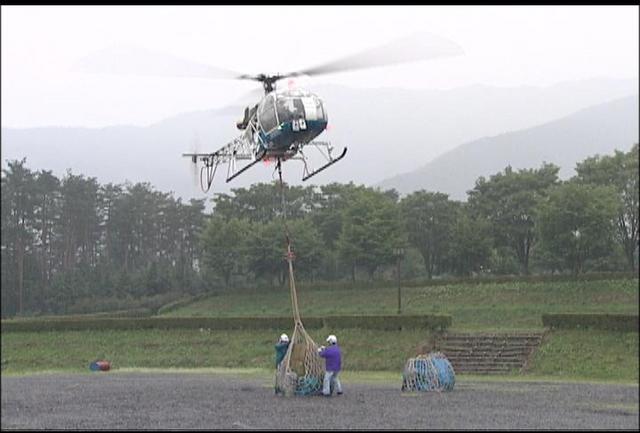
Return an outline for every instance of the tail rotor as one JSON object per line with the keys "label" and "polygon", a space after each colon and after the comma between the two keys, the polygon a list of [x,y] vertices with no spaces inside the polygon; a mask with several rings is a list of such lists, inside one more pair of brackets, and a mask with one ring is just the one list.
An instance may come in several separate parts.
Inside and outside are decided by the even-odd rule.
{"label": "tail rotor", "polygon": [[[199,189],[200,187],[200,181],[197,161],[197,157],[193,156],[189,162],[191,176],[193,187]],[[199,135],[194,131],[194,136],[191,142],[190,149],[192,154],[196,154],[199,153],[200,143]]]}

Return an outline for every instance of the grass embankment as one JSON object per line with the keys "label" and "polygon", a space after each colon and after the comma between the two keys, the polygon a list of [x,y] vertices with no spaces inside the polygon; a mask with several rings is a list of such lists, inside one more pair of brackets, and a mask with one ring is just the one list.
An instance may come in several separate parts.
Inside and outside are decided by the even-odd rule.
{"label": "grass embankment", "polygon": [[[621,279],[617,280],[544,282],[519,282],[472,284],[459,283],[446,285],[402,289],[403,314],[451,314],[453,318],[452,330],[505,331],[519,329],[543,329],[541,314],[568,312],[633,313],[638,312],[638,279]],[[345,289],[308,290],[298,289],[298,298],[303,320],[305,315],[314,316],[352,314],[395,314],[397,310],[397,288]],[[275,292],[239,291],[219,294],[163,314],[167,316],[286,316],[292,314],[287,290],[280,290]]]}
{"label": "grass embankment", "polygon": [[593,330],[558,330],[551,333],[547,341],[543,343],[533,357],[532,362],[532,373],[548,376],[560,376],[617,380],[631,380],[637,383],[639,379],[639,332],[624,332]]}
{"label": "grass embankment", "polygon": [[[210,369],[219,368],[272,370],[274,359],[273,344],[280,332],[265,331],[133,330],[123,331],[90,331],[42,332],[6,332],[2,334],[2,374],[17,374],[46,371],[88,372],[89,362],[99,358],[112,360],[114,370],[141,369]],[[542,330],[542,313],[572,312],[638,313],[638,279],[558,282],[518,282],[475,284],[456,284],[402,289],[403,312],[409,314],[443,313],[453,315],[453,330],[483,331]],[[638,333],[587,330],[571,331],[553,331],[532,361],[529,372],[517,377],[599,380],[638,381]],[[414,356],[430,336],[427,330],[375,331],[352,329],[307,330],[316,341],[322,341],[329,332],[338,335],[345,354],[345,377],[367,371],[374,371],[395,376],[400,374],[407,358]],[[298,290],[302,317],[347,314],[395,314],[397,307],[397,290],[393,288]],[[244,291],[220,294],[169,312],[165,316],[275,316],[291,314],[288,292],[282,290],[274,292]]]}
{"label": "grass embankment", "polygon": [[[274,331],[133,330],[125,331],[106,330],[102,331],[30,332],[13,332],[2,335],[3,374],[19,374],[48,371],[88,372],[89,363],[98,358],[112,360],[113,370],[144,369],[212,369],[221,368],[257,370],[271,370],[274,362]],[[591,331],[553,331],[533,358],[530,370],[522,378],[544,378],[638,382],[639,354],[637,332]],[[415,355],[428,336],[425,331],[371,331],[354,329],[330,330],[338,334],[343,352],[346,373],[358,377],[358,372],[379,372],[385,377],[399,375],[407,358]],[[320,341],[331,331],[323,329],[309,332],[316,341]]]}
{"label": "grass embankment", "polygon": [[[275,360],[274,344],[281,332],[267,331],[254,331],[155,330],[36,332],[10,332],[2,335],[2,346],[3,372],[10,373],[30,372],[48,370],[87,371],[90,362],[98,358],[112,360],[114,368],[202,368],[215,367],[238,368],[271,368]],[[351,370],[378,370],[401,371],[407,358],[416,354],[419,345],[428,338],[428,331],[374,331],[355,329],[345,329],[337,331],[343,351],[345,364]],[[307,331],[317,341],[323,341],[330,331],[323,329]],[[281,331],[289,333],[288,329]]]}

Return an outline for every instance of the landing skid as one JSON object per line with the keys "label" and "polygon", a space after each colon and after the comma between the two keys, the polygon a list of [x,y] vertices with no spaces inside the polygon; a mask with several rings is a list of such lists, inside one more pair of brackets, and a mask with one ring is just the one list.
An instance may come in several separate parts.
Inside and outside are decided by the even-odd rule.
{"label": "landing skid", "polygon": [[[193,163],[202,162],[200,177],[201,187],[204,192],[208,192],[213,182],[218,166],[224,163],[228,164],[226,182],[228,183],[265,158],[274,159],[285,161],[291,159],[300,160],[304,163],[302,181],[306,181],[340,160],[346,155],[347,147],[344,148],[339,156],[334,158],[332,155],[333,147],[330,142],[316,142],[302,143],[282,153],[267,151],[261,142],[251,142],[247,136],[243,135],[235,139],[214,153],[186,153],[182,155],[191,158]],[[310,146],[317,149],[326,162],[317,169],[312,169],[310,160],[303,151],[309,148]],[[239,161],[243,161],[242,166],[238,167]]]}
{"label": "landing skid", "polygon": [[329,159],[331,160],[319,168],[309,173],[307,166],[306,161],[305,162],[302,181],[305,181],[319,173],[328,167],[334,164],[343,158],[346,154],[347,148],[345,147],[342,152],[341,155],[334,159]]}
{"label": "landing skid", "polygon": [[257,155],[253,161],[248,164],[227,177],[226,182],[227,183],[229,182],[262,160],[266,152],[262,151],[259,155]]}

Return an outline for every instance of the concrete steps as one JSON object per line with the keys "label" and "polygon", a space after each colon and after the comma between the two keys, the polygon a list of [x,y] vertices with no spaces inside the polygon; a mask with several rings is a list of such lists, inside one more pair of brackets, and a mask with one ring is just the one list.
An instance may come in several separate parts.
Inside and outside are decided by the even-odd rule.
{"label": "concrete steps", "polygon": [[446,333],[439,336],[434,343],[434,349],[443,353],[450,361],[456,373],[491,374],[503,374],[515,371],[522,372],[526,367],[527,363],[532,355],[542,342],[544,336],[544,332],[536,333],[523,333],[488,334],[484,333],[475,334],[461,333]]}

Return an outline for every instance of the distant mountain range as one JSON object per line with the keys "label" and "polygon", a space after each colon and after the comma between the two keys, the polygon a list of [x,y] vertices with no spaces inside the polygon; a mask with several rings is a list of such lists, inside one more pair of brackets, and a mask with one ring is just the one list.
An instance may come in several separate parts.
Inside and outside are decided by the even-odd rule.
{"label": "distant mountain range", "polygon": [[[357,89],[330,85],[319,85],[309,88],[324,98],[329,115],[330,129],[318,138],[332,141],[337,150],[346,145],[349,149],[345,159],[310,180],[314,184],[352,181],[357,184],[393,186],[404,192],[419,188],[448,192],[457,197],[472,186],[477,172],[503,168],[511,156],[491,153],[488,143],[469,149],[468,145],[482,137],[494,137],[476,141],[482,143],[522,129],[551,122],[587,107],[638,93],[638,80],[601,79],[567,82],[545,87],[520,87],[504,88],[478,85],[446,90],[413,90],[389,88]],[[2,128],[0,145],[3,168],[6,160],[27,158],[27,166],[33,170],[47,169],[62,177],[68,168],[74,173],[96,177],[100,183],[149,182],[160,191],[173,191],[183,199],[209,197],[216,192],[228,192],[231,188],[246,187],[255,182],[267,182],[273,179],[273,165],[259,164],[226,185],[221,173],[210,193],[202,194],[190,171],[190,163],[180,153],[196,150],[213,152],[238,134],[235,124],[244,107],[227,108],[186,113],[166,119],[149,126],[114,126],[101,128],[51,127],[27,128]],[[615,147],[627,148],[632,144],[624,142],[633,134],[633,128],[623,137],[606,133],[610,147],[592,146],[588,140],[576,149],[574,140],[560,140],[567,133],[560,126],[545,137],[549,143],[556,133],[554,144],[568,147],[554,150],[556,154],[567,155],[562,166],[565,171],[586,155]],[[421,178],[412,175],[428,166],[431,173],[437,171],[430,165],[440,158],[463,157],[458,151],[463,147],[477,156],[448,168],[437,178]],[[285,163],[285,179],[292,184],[301,184],[302,166],[299,161]],[[530,166],[538,166],[538,154],[531,153]],[[460,180],[468,175],[474,177],[469,184]],[[635,134],[637,138],[637,103],[635,109]],[[592,127],[599,121],[596,116],[589,120]],[[633,124],[626,116],[622,126]],[[496,151],[509,152],[505,144]],[[445,175],[456,178],[446,183]],[[473,163],[483,169],[475,170]]]}
{"label": "distant mountain range", "polygon": [[447,193],[452,199],[466,200],[466,192],[474,187],[476,179],[481,176],[487,177],[503,170],[508,164],[514,169],[537,168],[544,162],[554,163],[560,167],[559,176],[564,179],[574,176],[576,163],[596,154],[612,154],[615,150],[628,151],[639,139],[639,95],[632,96],[586,108],[558,120],[522,130],[479,139],[464,144],[438,157],[419,169],[387,179],[376,185],[384,189],[394,188],[404,194],[422,189]]}

